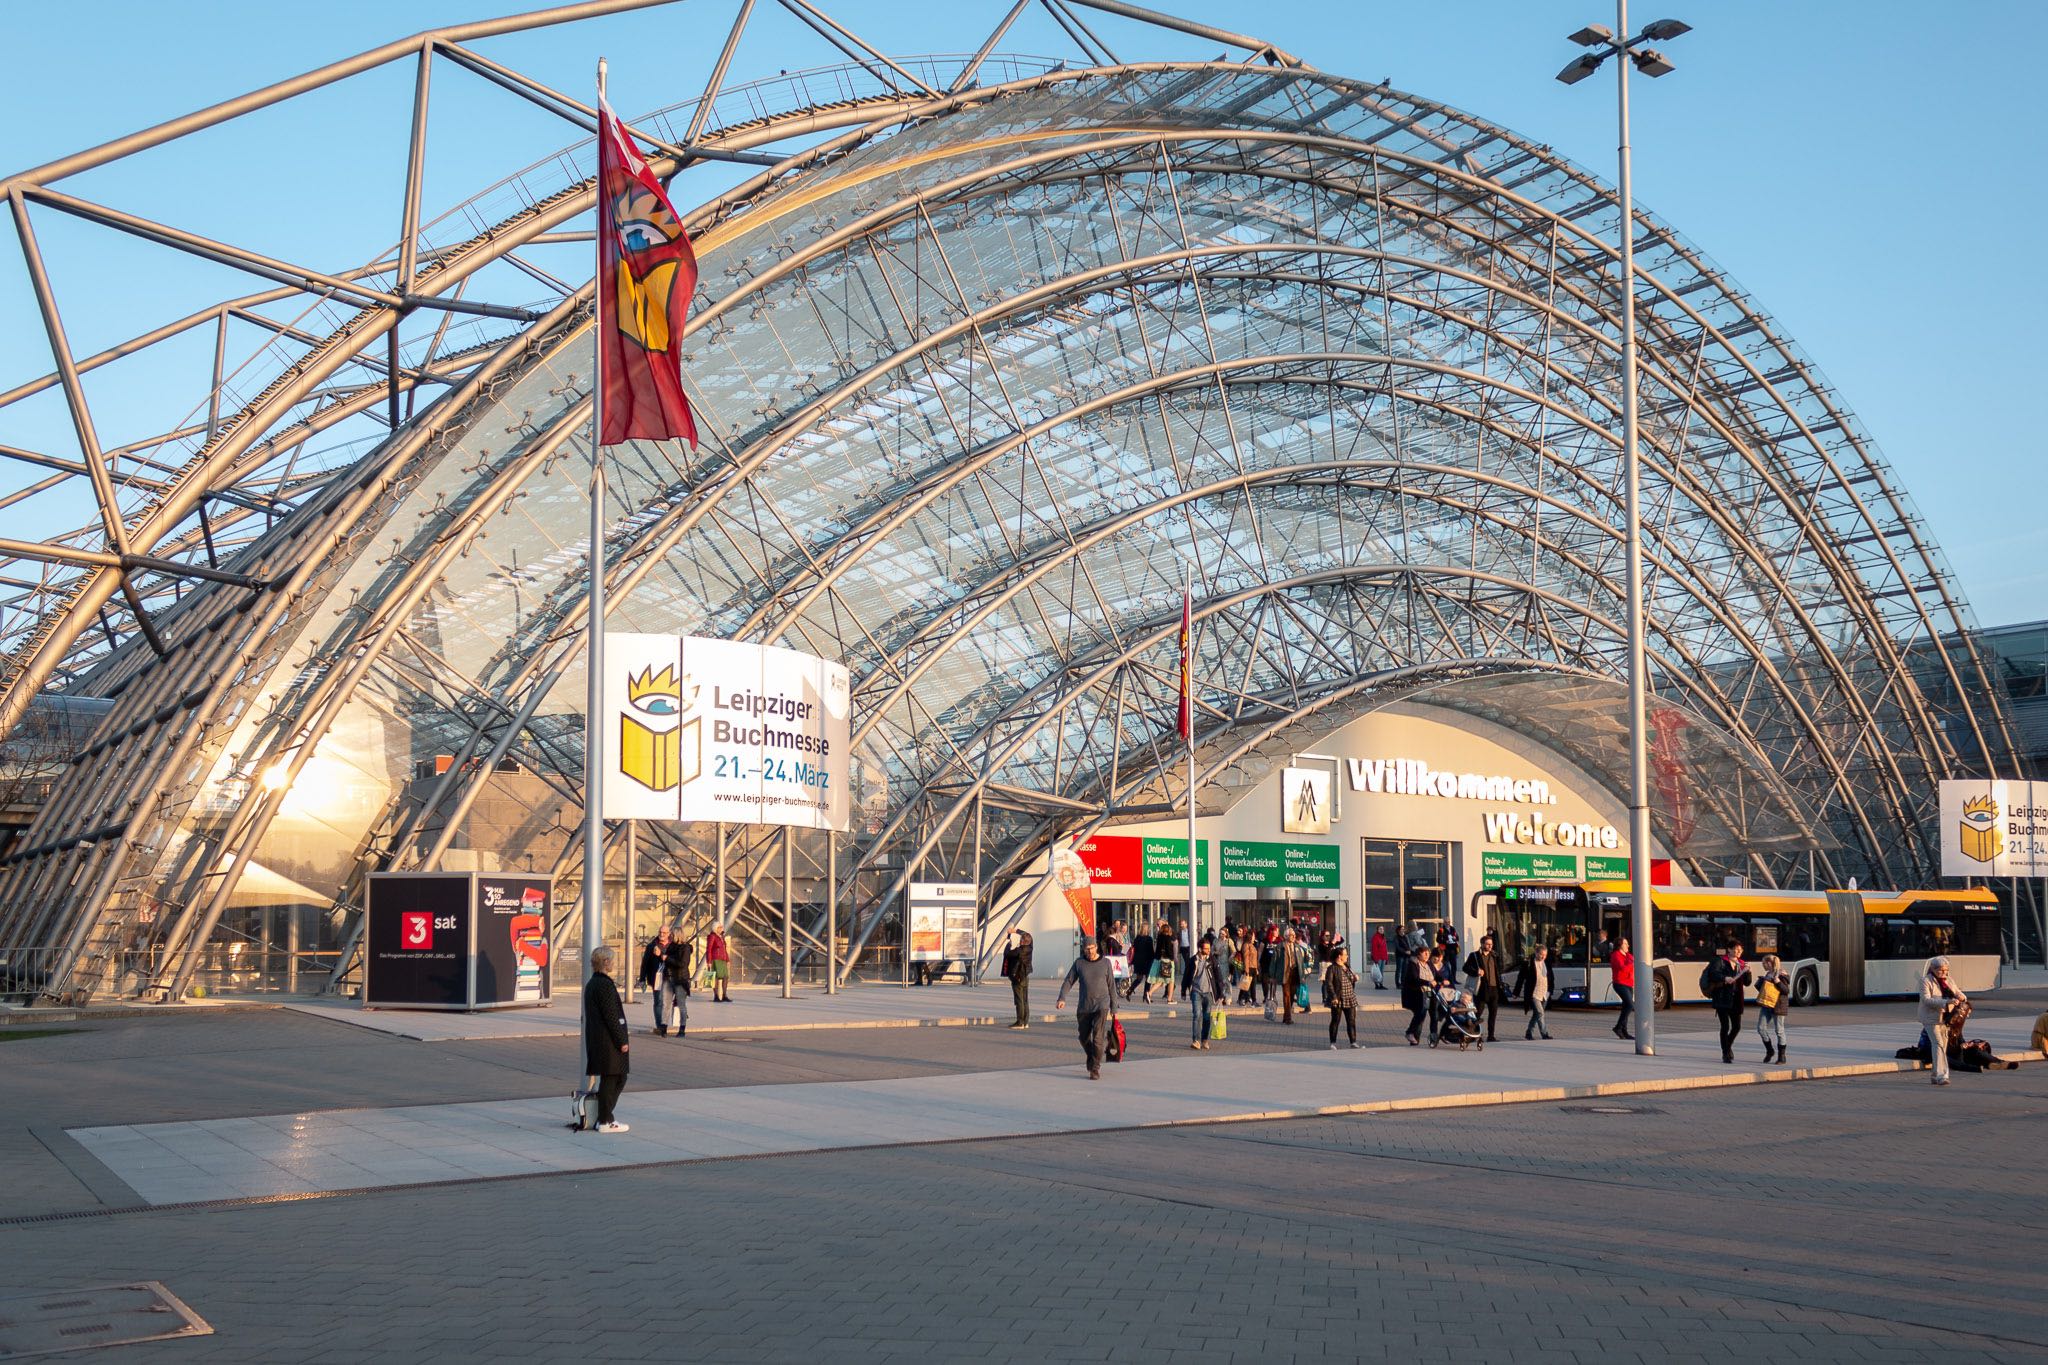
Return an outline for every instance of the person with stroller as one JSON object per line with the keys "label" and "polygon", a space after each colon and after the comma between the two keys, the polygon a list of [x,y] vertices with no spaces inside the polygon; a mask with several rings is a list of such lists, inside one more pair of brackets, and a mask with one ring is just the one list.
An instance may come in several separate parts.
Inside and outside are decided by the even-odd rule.
{"label": "person with stroller", "polygon": [[1358,974],[1350,965],[1348,948],[1341,945],[1335,948],[1333,957],[1324,969],[1322,984],[1323,1002],[1330,1011],[1330,1050],[1338,1050],[1337,1036],[1340,1019],[1346,1029],[1350,1047],[1355,1050],[1360,1047],[1357,1036],[1356,1012],[1357,1008],[1356,989]]}
{"label": "person with stroller", "polygon": [[1432,1047],[1445,1043],[1455,1043],[1461,1052],[1473,1044],[1483,1051],[1485,1039],[1480,1030],[1479,1012],[1471,994],[1446,981],[1440,981],[1436,992],[1439,1005],[1438,1024],[1431,1042]]}
{"label": "person with stroller", "polygon": [[1427,950],[1408,955],[1400,983],[1402,1005],[1412,1013],[1405,1035],[1411,1046],[1419,1046],[1434,999],[1435,979]]}

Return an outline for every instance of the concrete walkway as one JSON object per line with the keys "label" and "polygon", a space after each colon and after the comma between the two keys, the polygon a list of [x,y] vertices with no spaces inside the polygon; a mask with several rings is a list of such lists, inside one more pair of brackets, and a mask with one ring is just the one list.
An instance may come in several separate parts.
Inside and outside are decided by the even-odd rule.
{"label": "concrete walkway", "polygon": [[[996,981],[978,987],[954,984],[912,988],[860,984],[829,995],[820,988],[801,988],[787,1001],[772,987],[737,987],[729,1003],[714,1004],[706,993],[690,997],[690,1034],[756,1033],[816,1029],[958,1026],[1003,1024],[1015,1017],[1008,983]],[[293,1001],[284,1007],[314,1016],[428,1042],[566,1036],[580,1029],[580,991],[563,991],[547,1006],[474,1013],[363,1008],[346,1001]],[[1052,1012],[1059,984],[1051,980],[1032,982],[1033,1022],[1052,1023],[1062,1017]],[[1135,1003],[1121,1010],[1129,1018],[1185,1018],[1182,1007]],[[635,1031],[652,1023],[651,1006],[643,994],[627,1007]],[[1377,1001],[1361,996],[1362,1009],[1398,1010],[1397,993],[1388,990]]]}
{"label": "concrete walkway", "polygon": [[[75,1129],[70,1135],[149,1204],[296,1195],[745,1156],[1170,1125],[1582,1098],[1914,1069],[1891,1055],[1916,1034],[1909,1011],[1894,1023],[1795,1029],[1790,1044],[1800,1063],[1780,1069],[1756,1065],[1756,1039],[1746,1031],[1737,1066],[1722,1065],[1710,1035],[1669,1035],[1650,1059],[1612,1042],[1501,1043],[1481,1051],[1404,1048],[1156,1058],[1107,1067],[1101,1083],[1088,1083],[1079,1064],[1036,1070],[901,1079],[626,1093],[620,1111],[632,1132],[606,1136],[568,1131],[568,1081],[559,1099],[311,1112],[263,1117]],[[2031,1021],[2014,1018],[1973,1021],[1971,1032],[2011,1055],[2025,1047]],[[1997,1085],[1995,1075],[1958,1077],[1960,1084]]]}

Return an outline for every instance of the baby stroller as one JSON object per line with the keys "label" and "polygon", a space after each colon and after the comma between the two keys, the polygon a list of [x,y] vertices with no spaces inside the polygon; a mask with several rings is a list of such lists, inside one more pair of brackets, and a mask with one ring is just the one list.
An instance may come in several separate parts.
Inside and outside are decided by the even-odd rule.
{"label": "baby stroller", "polygon": [[1455,1044],[1462,1053],[1468,1046],[1482,1051],[1485,1042],[1471,994],[1443,986],[1436,993],[1436,1026],[1429,1041],[1432,1048],[1445,1043]]}

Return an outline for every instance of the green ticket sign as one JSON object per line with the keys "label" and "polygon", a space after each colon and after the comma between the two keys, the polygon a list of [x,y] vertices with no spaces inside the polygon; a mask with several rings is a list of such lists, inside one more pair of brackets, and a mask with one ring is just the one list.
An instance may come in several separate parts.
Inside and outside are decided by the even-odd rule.
{"label": "green ticket sign", "polygon": [[1585,879],[1589,881],[1602,880],[1626,881],[1631,877],[1628,857],[1587,856],[1586,861]]}
{"label": "green ticket sign", "polygon": [[1340,888],[1339,850],[1336,845],[1308,843],[1220,840],[1221,885],[1227,888],[1322,890],[1335,891]]}
{"label": "green ticket sign", "polygon": [[[1184,838],[1148,837],[1142,839],[1141,860],[1142,884],[1186,887],[1188,879],[1188,841]],[[1201,840],[1198,847],[1196,878],[1199,885],[1207,886],[1211,877],[1209,841]]]}
{"label": "green ticket sign", "polygon": [[[1579,856],[1575,854],[1519,853],[1484,851],[1482,855],[1482,889],[1490,890],[1511,881],[1580,881]],[[1605,860],[1589,859],[1589,862]]]}

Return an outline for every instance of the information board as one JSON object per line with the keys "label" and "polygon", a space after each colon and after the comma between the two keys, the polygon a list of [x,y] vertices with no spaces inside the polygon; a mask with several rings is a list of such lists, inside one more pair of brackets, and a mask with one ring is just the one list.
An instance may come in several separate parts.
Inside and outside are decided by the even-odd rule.
{"label": "information board", "polygon": [[735,822],[846,830],[850,822],[849,675],[845,666],[790,649],[711,638],[607,632],[605,639],[603,726],[605,818]]}
{"label": "information board", "polygon": [[1482,889],[1490,890],[1510,881],[1580,881],[1580,858],[1577,854],[1513,853],[1488,850],[1482,852]]}
{"label": "information board", "polygon": [[2048,876],[2048,782],[1977,780],[1941,780],[1938,793],[1942,876],[1968,878]]}
{"label": "information board", "polygon": [[1225,840],[1219,841],[1221,885],[1226,888],[1318,890],[1337,891],[1341,886],[1340,857],[1336,844]]}
{"label": "information board", "polygon": [[477,874],[474,912],[476,923],[476,985],[472,1004],[539,1003],[549,998],[548,949],[547,931],[551,920],[551,879],[545,877]]}
{"label": "information board", "polygon": [[552,913],[552,881],[544,876],[467,872],[370,874],[366,899],[364,1003],[366,1007],[481,1009],[547,1002],[551,993],[549,966]]}
{"label": "information board", "polygon": [[[1086,864],[1091,882],[1135,886],[1187,886],[1188,839],[1163,836],[1124,836],[1102,835],[1076,845],[1074,851]],[[1196,877],[1199,884],[1208,886],[1211,874],[1211,840],[1199,840]]]}
{"label": "information board", "polygon": [[910,962],[965,961],[975,957],[975,922],[978,891],[973,883],[947,883],[910,882],[907,900],[910,931]]}

